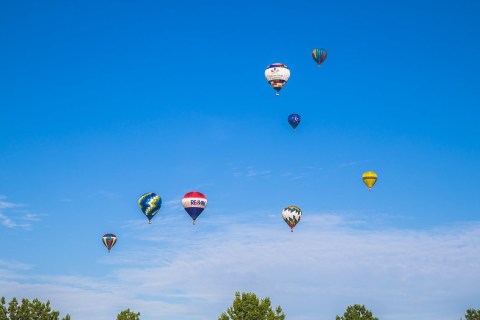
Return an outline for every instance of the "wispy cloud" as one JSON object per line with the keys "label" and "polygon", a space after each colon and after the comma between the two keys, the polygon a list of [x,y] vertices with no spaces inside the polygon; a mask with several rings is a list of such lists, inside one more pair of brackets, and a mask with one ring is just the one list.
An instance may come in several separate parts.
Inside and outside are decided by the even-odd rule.
{"label": "wispy cloud", "polygon": [[297,173],[287,172],[283,174],[282,173],[282,177],[284,177],[292,181],[307,178],[305,177],[309,177],[308,176],[307,174],[302,172],[303,173]]}
{"label": "wispy cloud", "polygon": [[179,223],[177,228],[165,228],[163,223],[151,225],[140,232],[131,235],[141,235],[143,246],[124,251],[113,251],[108,258],[98,262],[108,264],[110,271],[108,276],[101,279],[81,276],[36,277],[27,281],[7,279],[0,274],[0,284],[9,295],[29,294],[47,298],[54,302],[58,309],[67,311],[76,318],[97,320],[114,317],[118,311],[128,307],[142,312],[142,319],[215,319],[231,302],[235,291],[252,291],[261,296],[270,296],[274,305],[281,305],[291,319],[332,319],[337,314],[341,314],[347,305],[355,303],[365,304],[383,319],[446,319],[459,318],[471,303],[476,303],[480,281],[480,224],[425,230],[408,230],[380,227],[367,229],[355,227],[360,223],[343,215],[319,214],[304,217],[293,233],[278,218],[263,224],[242,223],[233,219],[197,224]]}
{"label": "wispy cloud", "polygon": [[0,221],[3,226],[9,228],[13,228],[17,226],[17,224],[11,219],[5,215],[1,213],[0,214]]}
{"label": "wispy cloud", "polygon": [[258,169],[252,166],[248,166],[243,168],[241,168],[237,166],[232,166],[233,176],[238,178],[243,177],[249,178],[262,177],[267,177],[271,176],[272,172],[270,169]]}
{"label": "wispy cloud", "polygon": [[270,175],[271,171],[272,170],[257,170],[252,167],[250,167],[247,169],[246,176],[249,177],[266,176]]}
{"label": "wispy cloud", "polygon": [[[196,190],[200,190],[208,187],[214,186],[214,183],[202,183],[204,184],[200,184],[196,186],[195,187]],[[190,191],[189,189],[187,192]]]}
{"label": "wispy cloud", "polygon": [[119,195],[113,192],[106,190],[97,190],[94,194],[89,197],[102,197],[108,199],[116,199],[120,196]]}
{"label": "wispy cloud", "polygon": [[0,259],[0,266],[3,268],[17,270],[27,270],[31,269],[31,266],[26,264],[15,261],[9,261],[2,259]]}
{"label": "wispy cloud", "polygon": [[25,220],[23,221],[35,222],[40,221],[42,215],[30,213],[26,213],[19,219]]}
{"label": "wispy cloud", "polygon": [[308,177],[312,177],[315,173],[323,169],[315,166],[306,166],[302,168],[299,168],[296,172],[292,171],[284,172],[281,176],[288,179],[293,180],[291,181],[296,180],[303,179]]}
{"label": "wispy cloud", "polygon": [[[183,208],[182,205],[181,200],[178,199],[172,199],[170,200],[162,200],[162,206],[171,210],[179,210]],[[179,198],[181,199],[181,197]]]}
{"label": "wispy cloud", "polygon": [[7,228],[31,229],[32,223],[40,220],[40,215],[31,212],[25,209],[26,205],[25,204],[17,203],[6,201],[6,196],[1,195],[0,198],[0,225]]}
{"label": "wispy cloud", "polygon": [[360,167],[364,169],[359,169],[364,171],[369,170],[370,164],[371,166],[371,161],[369,160],[359,160],[357,161],[353,161],[345,162],[338,164],[336,168],[333,169],[336,170],[342,170],[347,169],[353,167]]}
{"label": "wispy cloud", "polygon": [[9,209],[24,206],[21,204],[17,204],[3,200],[7,198],[5,196],[1,196],[0,199],[0,209]]}

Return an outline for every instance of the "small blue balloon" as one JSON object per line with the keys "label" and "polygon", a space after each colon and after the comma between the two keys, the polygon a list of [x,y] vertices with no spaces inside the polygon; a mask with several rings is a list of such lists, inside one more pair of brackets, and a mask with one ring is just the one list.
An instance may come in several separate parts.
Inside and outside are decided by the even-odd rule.
{"label": "small blue balloon", "polygon": [[300,121],[300,116],[297,114],[290,114],[288,118],[288,121],[292,128],[295,129],[299,124],[301,120]]}

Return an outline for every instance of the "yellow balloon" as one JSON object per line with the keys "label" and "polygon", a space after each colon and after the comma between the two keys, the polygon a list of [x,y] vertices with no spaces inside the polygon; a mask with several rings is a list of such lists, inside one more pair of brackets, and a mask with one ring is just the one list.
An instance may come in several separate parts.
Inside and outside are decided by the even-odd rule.
{"label": "yellow balloon", "polygon": [[362,177],[363,181],[370,191],[371,189],[376,182],[378,177],[376,173],[371,171],[366,171],[368,172],[363,173]]}

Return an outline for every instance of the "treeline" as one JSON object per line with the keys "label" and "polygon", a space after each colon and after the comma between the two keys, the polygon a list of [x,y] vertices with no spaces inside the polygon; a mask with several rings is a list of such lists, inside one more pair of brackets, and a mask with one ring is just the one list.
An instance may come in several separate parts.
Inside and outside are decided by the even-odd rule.
{"label": "treeline", "polygon": [[[283,312],[282,308],[279,306],[274,309],[271,305],[270,299],[268,298],[259,299],[254,293],[244,293],[236,292],[233,303],[227,310],[227,311],[221,314],[218,320],[285,320],[286,315]],[[341,316],[337,315],[335,320],[380,320],[374,314],[363,305],[356,304],[347,307],[343,315]],[[467,309],[464,320],[480,320],[480,309]]]}
{"label": "treeline", "polygon": [[[49,300],[45,304],[37,299],[30,300],[23,298],[20,303],[15,297],[7,305],[5,297],[0,298],[0,320],[59,320],[60,312],[52,309]],[[118,314],[116,320],[140,320],[140,313],[136,313],[128,309],[126,309]],[[71,320],[70,315],[68,314],[60,320]]]}
{"label": "treeline", "polygon": [[[236,292],[234,300],[231,306],[219,316],[218,320],[285,320],[286,316],[280,306],[273,308],[269,297],[259,299],[254,293],[244,293]],[[15,297],[6,305],[6,300],[3,296],[0,300],[0,320],[59,320],[60,315],[59,311],[52,310],[49,300],[45,304],[37,299],[30,300],[23,298],[20,303]],[[335,320],[379,320],[374,314],[363,305],[356,304],[347,307],[343,315],[337,315]],[[140,313],[126,309],[118,314],[116,320],[140,320]],[[480,320],[480,309],[471,309],[466,310],[464,317],[459,320]],[[69,313],[60,320],[71,320]]]}

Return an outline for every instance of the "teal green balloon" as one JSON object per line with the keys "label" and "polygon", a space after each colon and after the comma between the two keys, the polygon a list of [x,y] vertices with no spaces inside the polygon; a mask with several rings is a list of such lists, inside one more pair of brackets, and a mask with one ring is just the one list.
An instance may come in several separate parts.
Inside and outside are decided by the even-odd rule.
{"label": "teal green balloon", "polygon": [[160,196],[154,193],[150,192],[143,195],[139,198],[138,203],[139,206],[141,210],[148,219],[150,224],[152,219],[156,214],[157,214],[161,207],[162,201]]}

